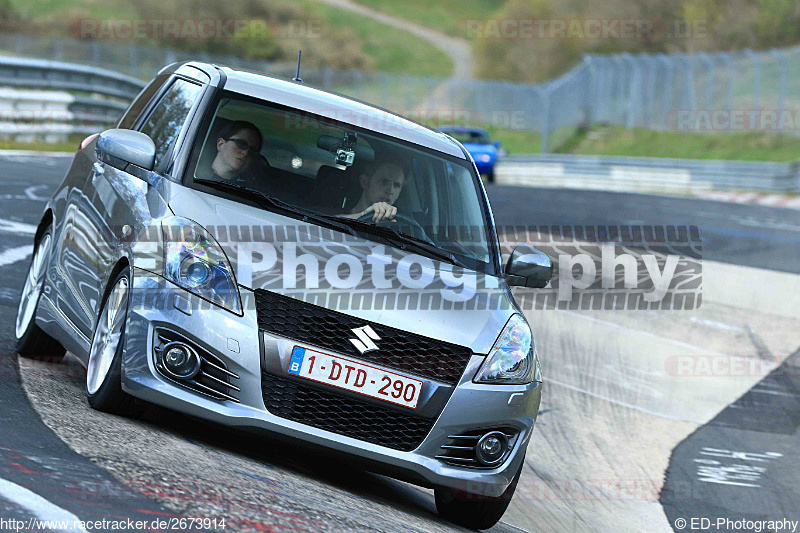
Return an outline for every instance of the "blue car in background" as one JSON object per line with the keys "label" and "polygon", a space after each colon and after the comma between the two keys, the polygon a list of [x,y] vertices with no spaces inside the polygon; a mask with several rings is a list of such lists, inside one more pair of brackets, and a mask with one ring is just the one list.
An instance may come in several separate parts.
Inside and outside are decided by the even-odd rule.
{"label": "blue car in background", "polygon": [[445,127],[440,127],[439,131],[447,134],[454,138],[463,144],[474,160],[480,174],[489,182],[494,182],[495,174],[495,165],[499,156],[505,154],[499,141],[491,141],[488,133],[483,129],[464,126],[447,126]]}

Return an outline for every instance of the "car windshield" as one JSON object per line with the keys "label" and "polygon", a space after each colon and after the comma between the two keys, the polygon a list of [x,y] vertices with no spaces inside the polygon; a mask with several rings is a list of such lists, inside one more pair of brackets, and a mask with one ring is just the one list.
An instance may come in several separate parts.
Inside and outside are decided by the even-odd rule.
{"label": "car windshield", "polygon": [[475,144],[490,144],[490,139],[485,133],[477,131],[453,130],[444,132],[462,143]]}
{"label": "car windshield", "polygon": [[[489,238],[486,207],[477,177],[469,162],[361,128],[332,121],[298,110],[279,107],[230,93],[223,93],[213,115],[200,135],[187,174],[200,187],[211,186],[218,191],[236,195],[236,187],[249,189],[242,199],[259,200],[254,190],[298,209],[297,219],[305,212],[323,216],[354,229],[368,239],[390,239],[395,244],[407,241],[426,252],[478,271],[496,274],[493,256],[495,245]],[[359,213],[376,202],[388,203],[398,209],[394,219],[379,222],[376,229],[371,231],[372,213],[360,218]],[[267,202],[255,202],[269,209]],[[222,182],[220,187],[208,180]]]}

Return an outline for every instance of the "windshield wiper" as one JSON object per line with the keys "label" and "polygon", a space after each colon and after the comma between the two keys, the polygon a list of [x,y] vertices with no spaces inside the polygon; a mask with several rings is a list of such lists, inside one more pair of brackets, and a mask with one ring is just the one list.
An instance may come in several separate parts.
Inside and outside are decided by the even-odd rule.
{"label": "windshield wiper", "polygon": [[311,221],[349,234],[353,236],[359,236],[353,225],[367,233],[375,234],[404,249],[409,245],[428,255],[464,268],[469,268],[456,258],[452,253],[443,251],[428,241],[400,232],[393,228],[381,226],[351,219],[320,214],[292,205],[259,190],[248,187],[216,180],[202,179],[194,179],[193,182],[222,190],[244,194],[258,201],[262,205],[281,212],[302,216],[304,221]]}
{"label": "windshield wiper", "polygon": [[454,265],[464,268],[469,268],[459,260],[450,252],[444,251],[431,242],[399,231],[391,227],[372,224],[354,219],[342,218],[341,220],[348,224],[356,225],[376,234],[388,240],[402,249],[405,250],[409,245],[417,250],[435,258],[446,261]]}
{"label": "windshield wiper", "polygon": [[193,182],[222,190],[244,194],[258,201],[260,205],[285,213],[302,216],[304,222],[309,221],[339,230],[344,233],[347,233],[353,236],[358,236],[355,230],[350,226],[332,218],[295,206],[272,196],[262,191],[248,187],[216,180],[204,179],[194,179]]}

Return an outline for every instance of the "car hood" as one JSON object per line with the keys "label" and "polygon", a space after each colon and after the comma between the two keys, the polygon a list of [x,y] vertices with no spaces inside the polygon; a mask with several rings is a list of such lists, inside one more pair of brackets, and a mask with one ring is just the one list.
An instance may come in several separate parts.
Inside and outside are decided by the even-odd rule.
{"label": "car hood", "polygon": [[508,320],[517,310],[505,280],[456,267],[444,262],[404,252],[393,247],[311,224],[262,209],[191,189],[182,188],[168,203],[175,215],[195,221],[210,232],[227,254],[240,288],[269,290],[367,320],[467,347],[477,354],[487,354]]}

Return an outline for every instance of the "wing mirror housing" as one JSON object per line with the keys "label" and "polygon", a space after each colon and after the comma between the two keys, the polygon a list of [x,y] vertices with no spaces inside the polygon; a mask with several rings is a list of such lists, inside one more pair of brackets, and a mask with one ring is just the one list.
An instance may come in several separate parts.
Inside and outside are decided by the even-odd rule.
{"label": "wing mirror housing", "polygon": [[147,171],[152,171],[154,166],[156,151],[153,140],[147,135],[141,132],[124,129],[110,129],[100,133],[96,147],[96,155],[99,160],[117,169],[130,172],[129,164]]}
{"label": "wing mirror housing", "polygon": [[546,286],[552,277],[553,267],[551,259],[545,254],[531,245],[521,244],[515,247],[509,259],[505,269],[507,283],[511,286],[522,286],[530,288],[542,288]]}

